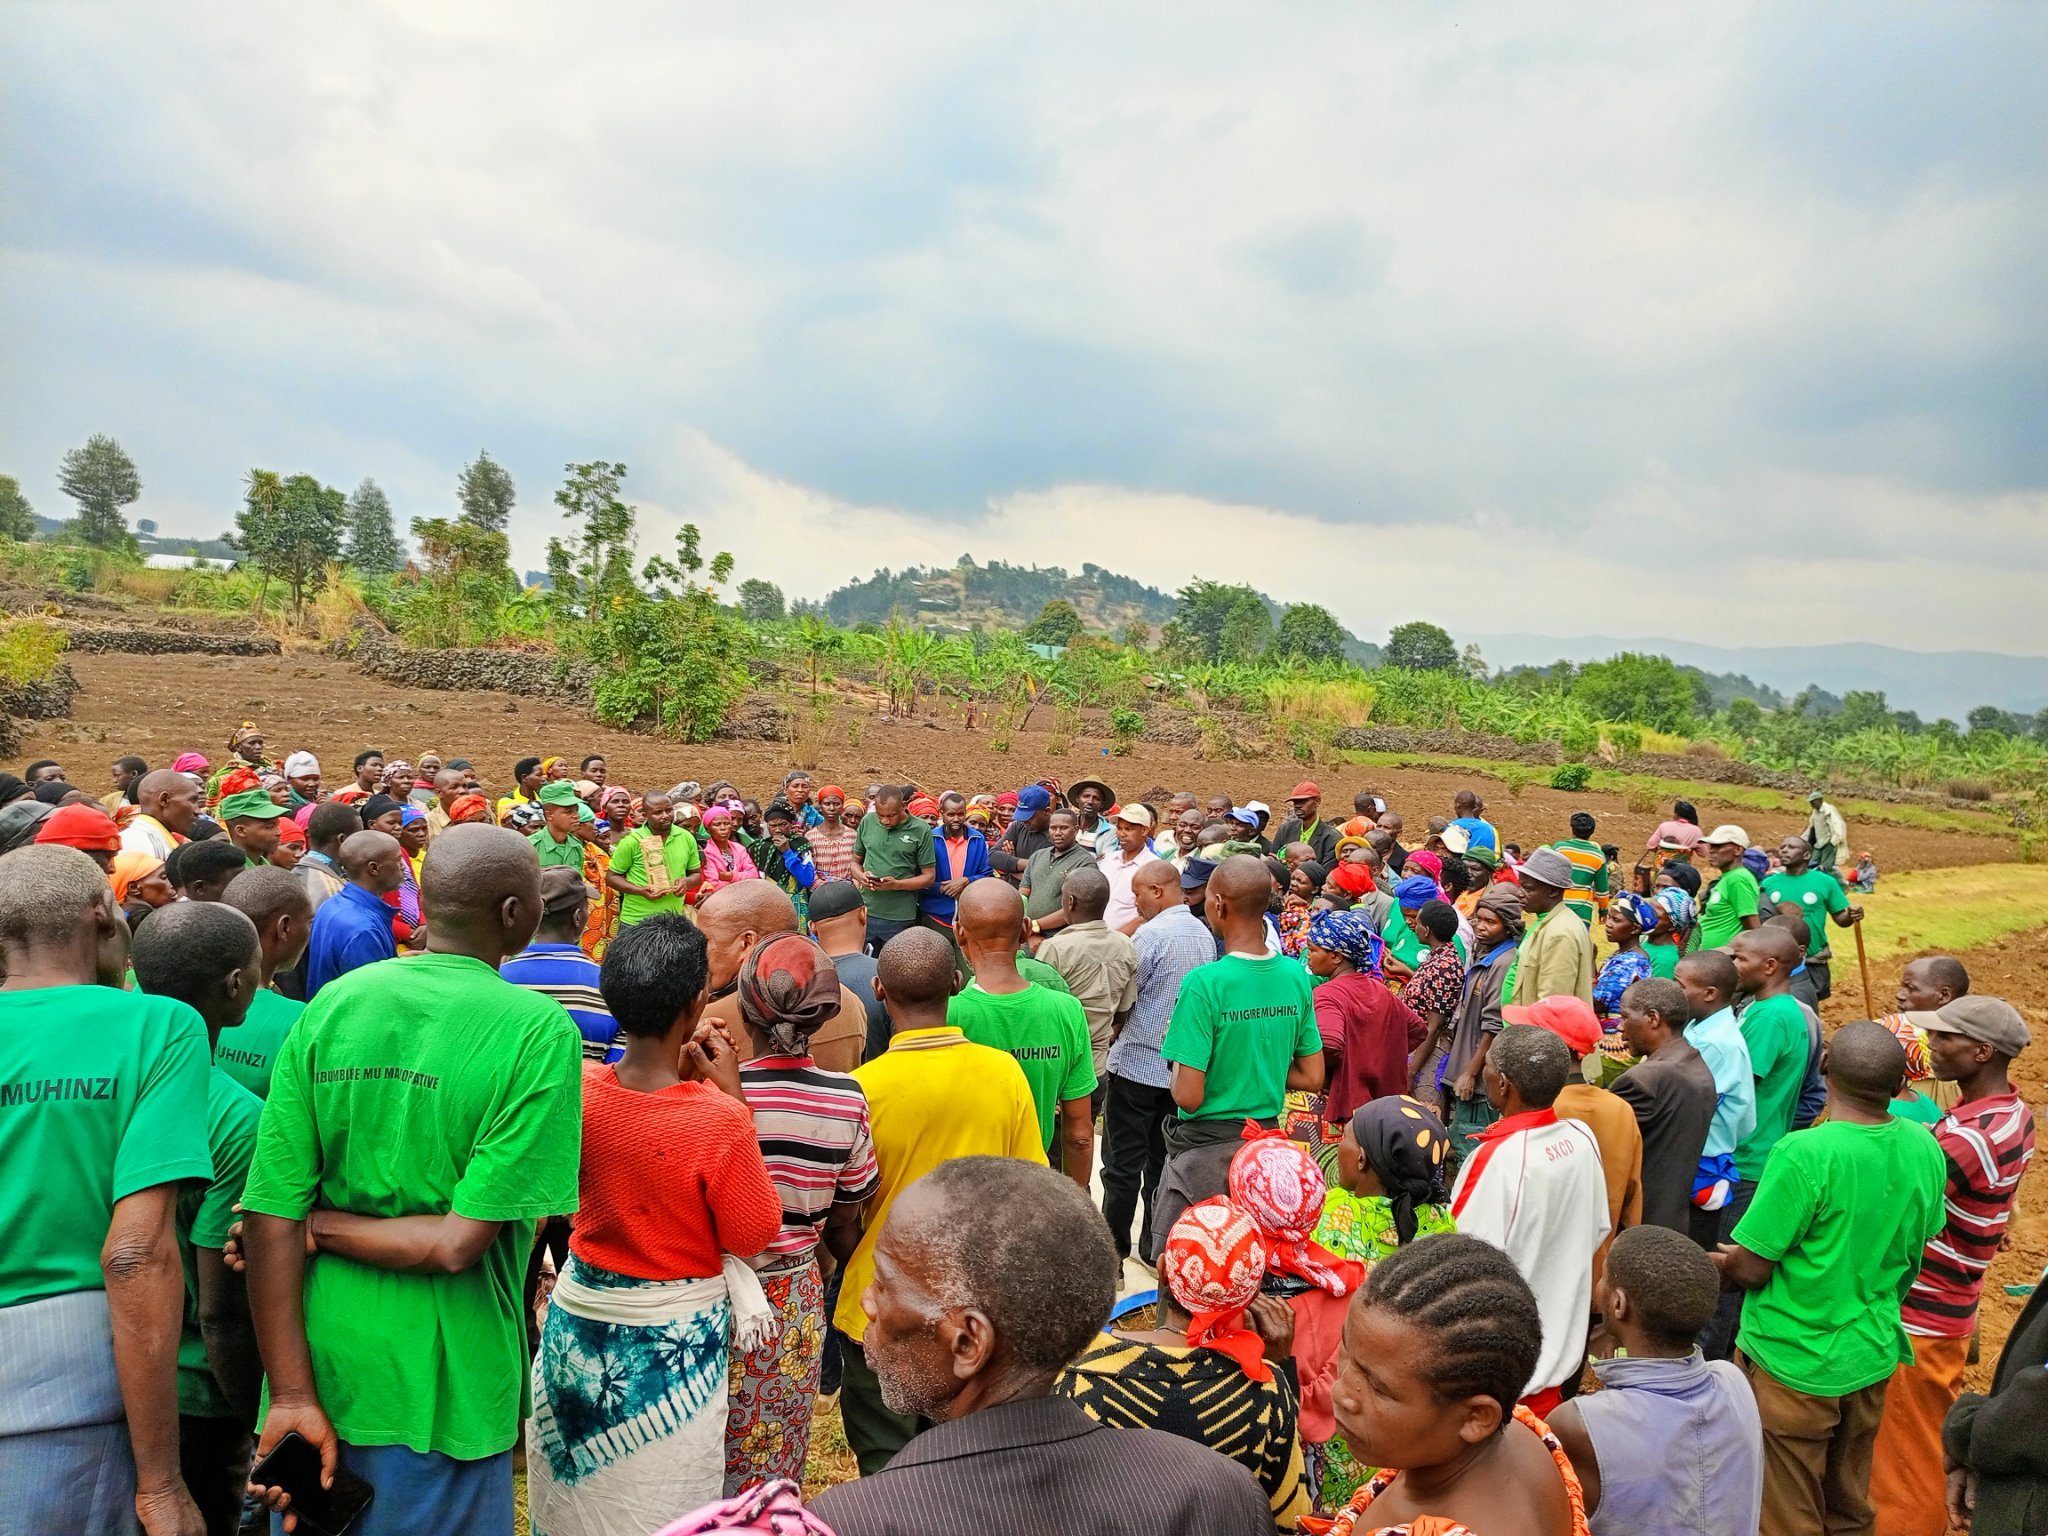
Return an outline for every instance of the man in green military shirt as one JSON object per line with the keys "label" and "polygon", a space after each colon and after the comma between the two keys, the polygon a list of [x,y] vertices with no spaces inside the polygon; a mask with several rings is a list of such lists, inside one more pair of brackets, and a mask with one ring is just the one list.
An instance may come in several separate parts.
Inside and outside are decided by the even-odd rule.
{"label": "man in green military shirt", "polygon": [[1787,835],[1778,848],[1781,870],[1766,877],[1761,886],[1763,899],[1774,911],[1796,910],[1808,925],[1809,937],[1805,964],[1819,1000],[1831,996],[1831,948],[1824,929],[1827,918],[1840,927],[1851,927],[1863,918],[1862,908],[1850,904],[1840,881],[1832,873],[1811,867],[1812,851],[1804,836]]}
{"label": "man in green military shirt", "polygon": [[538,1218],[576,1209],[580,1142],[581,1035],[557,1002],[501,978],[497,967],[529,941],[540,919],[539,869],[530,844],[505,828],[458,823],[438,838],[421,880],[428,950],[394,965],[360,967],[322,988],[280,1053],[244,1198],[250,1295],[267,1374],[269,1400],[258,1455],[293,1430],[374,1484],[378,1497],[354,1536],[420,1531],[510,1531],[513,1503],[511,1452],[529,1401],[523,1280]]}
{"label": "man in green military shirt", "polygon": [[543,786],[538,797],[545,820],[544,826],[529,836],[542,869],[554,867],[582,869],[584,856],[583,843],[577,832],[580,823],[595,820],[594,812],[578,797],[572,783],[554,779]]}

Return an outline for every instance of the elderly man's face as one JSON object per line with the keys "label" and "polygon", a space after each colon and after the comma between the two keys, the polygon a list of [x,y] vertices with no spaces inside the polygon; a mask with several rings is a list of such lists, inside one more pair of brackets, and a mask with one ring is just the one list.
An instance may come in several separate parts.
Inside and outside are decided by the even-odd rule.
{"label": "elderly man's face", "polygon": [[172,785],[162,792],[161,803],[153,814],[169,831],[184,834],[197,818],[201,807],[201,793],[199,785],[188,775],[175,775]]}
{"label": "elderly man's face", "polygon": [[1103,800],[1100,792],[1094,785],[1083,785],[1074,791],[1072,797],[1075,806],[1085,812],[1100,812],[1103,806]]}
{"label": "elderly man's face", "polygon": [[877,1377],[884,1403],[892,1412],[934,1419],[947,1418],[946,1409],[973,1373],[973,1363],[958,1358],[948,1343],[958,1335],[945,1325],[950,1311],[937,1293],[937,1268],[930,1253],[931,1200],[914,1189],[900,1197],[878,1239],[874,1253],[874,1276],[859,1301],[870,1322],[862,1347]]}

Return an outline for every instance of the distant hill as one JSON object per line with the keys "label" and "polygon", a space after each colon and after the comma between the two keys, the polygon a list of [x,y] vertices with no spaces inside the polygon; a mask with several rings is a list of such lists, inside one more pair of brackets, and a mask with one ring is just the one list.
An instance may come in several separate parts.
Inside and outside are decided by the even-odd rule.
{"label": "distant hill", "polygon": [[[1063,599],[1072,605],[1090,631],[1113,634],[1136,621],[1158,628],[1173,617],[1177,599],[1170,593],[1087,562],[1076,575],[1060,567],[1019,566],[1000,561],[980,564],[968,553],[953,568],[921,567],[896,572],[883,567],[868,578],[830,591],[821,604],[828,618],[842,626],[885,622],[893,612],[946,627],[1018,628],[1031,622],[1048,601]],[[1378,662],[1380,649],[1346,631],[1347,651],[1363,665]],[[1261,593],[1275,622],[1286,606]]]}
{"label": "distant hill", "polygon": [[1654,637],[1623,639],[1604,636],[1552,637],[1518,633],[1476,637],[1488,662],[1496,667],[1539,666],[1561,659],[1589,661],[1628,651],[1656,653],[1708,673],[1718,699],[1751,681],[1761,691],[1748,695],[1769,706],[1765,691],[1776,690],[1790,697],[1811,684],[1836,696],[1855,690],[1882,690],[1893,710],[1914,710],[1929,720],[1945,717],[1960,722],[1979,704],[2025,713],[2048,707],[2048,658],[1976,651],[1922,652],[1869,643],[1792,646],[1727,647]]}

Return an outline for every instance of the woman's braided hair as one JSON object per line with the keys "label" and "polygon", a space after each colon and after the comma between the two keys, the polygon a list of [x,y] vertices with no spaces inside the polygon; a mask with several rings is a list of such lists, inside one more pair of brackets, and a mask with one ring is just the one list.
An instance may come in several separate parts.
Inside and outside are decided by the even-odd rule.
{"label": "woman's braided hair", "polygon": [[1360,1304],[1387,1310],[1431,1334],[1430,1355],[1420,1366],[1439,1402],[1450,1402],[1476,1394],[1492,1396],[1501,1406],[1505,1422],[1524,1393],[1537,1363],[1543,1329],[1533,1292],[1507,1255],[1487,1242],[1459,1233],[1428,1236],[1401,1247],[1372,1268]]}

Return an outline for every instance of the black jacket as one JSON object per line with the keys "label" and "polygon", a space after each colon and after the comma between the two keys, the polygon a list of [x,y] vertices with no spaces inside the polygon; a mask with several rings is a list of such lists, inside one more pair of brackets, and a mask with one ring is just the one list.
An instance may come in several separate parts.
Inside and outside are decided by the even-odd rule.
{"label": "black jacket", "polygon": [[1972,1536],[2039,1536],[2048,1530],[2048,1368],[2048,1286],[2037,1289],[2018,1318],[1999,1359],[1990,1394],[1964,1393],[1948,1414],[1943,1431],[1944,1450],[1952,1461],[1977,1473],[1978,1485]]}
{"label": "black jacket", "polygon": [[1291,816],[1281,823],[1271,842],[1272,848],[1279,850],[1298,842],[1306,841],[1314,851],[1315,861],[1327,867],[1334,864],[1340,835],[1339,825],[1326,818],[1320,819],[1311,834],[1304,839],[1299,818]]}

